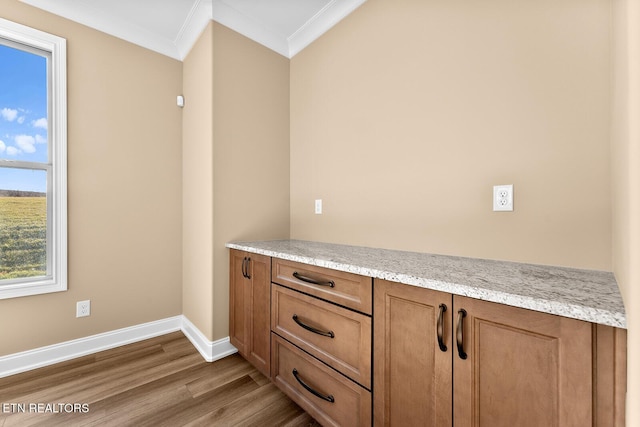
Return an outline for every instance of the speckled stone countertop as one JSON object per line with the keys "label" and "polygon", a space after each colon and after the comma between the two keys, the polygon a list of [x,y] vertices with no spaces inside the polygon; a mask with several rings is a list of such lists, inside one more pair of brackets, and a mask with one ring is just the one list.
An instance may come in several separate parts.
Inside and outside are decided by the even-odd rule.
{"label": "speckled stone countertop", "polygon": [[598,271],[449,256],[294,240],[265,241],[228,243],[226,247],[254,253],[407,284],[474,298],[626,329],[626,320],[623,302],[613,273]]}

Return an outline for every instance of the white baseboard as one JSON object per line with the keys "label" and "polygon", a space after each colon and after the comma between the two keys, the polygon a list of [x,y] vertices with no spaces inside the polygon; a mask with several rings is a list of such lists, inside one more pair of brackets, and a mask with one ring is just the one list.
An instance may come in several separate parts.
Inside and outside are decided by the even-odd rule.
{"label": "white baseboard", "polygon": [[238,351],[230,344],[228,337],[213,342],[208,340],[184,315],[177,316],[121,329],[65,342],[9,355],[0,357],[0,378],[65,361],[158,336],[181,330],[193,344],[207,362],[212,362]]}
{"label": "white baseboard", "polygon": [[197,327],[190,322],[187,318],[183,316],[183,321],[182,330],[185,335],[192,343],[202,356],[207,362],[212,362],[237,352],[236,348],[230,344],[229,336],[212,342],[208,340]]}

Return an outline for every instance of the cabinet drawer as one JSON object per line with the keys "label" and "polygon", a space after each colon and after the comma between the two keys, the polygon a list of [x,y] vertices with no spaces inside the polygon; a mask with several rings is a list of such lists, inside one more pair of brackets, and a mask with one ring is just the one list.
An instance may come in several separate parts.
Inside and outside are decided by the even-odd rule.
{"label": "cabinet drawer", "polygon": [[343,306],[368,314],[372,314],[372,278],[353,274],[281,259],[272,258],[272,281],[330,301]]}
{"label": "cabinet drawer", "polygon": [[346,309],[272,283],[271,297],[272,305],[270,329],[367,388],[371,389],[371,317]]}
{"label": "cabinet drawer", "polygon": [[333,370],[272,332],[272,372],[273,380],[280,389],[324,426],[371,426],[371,393]]}

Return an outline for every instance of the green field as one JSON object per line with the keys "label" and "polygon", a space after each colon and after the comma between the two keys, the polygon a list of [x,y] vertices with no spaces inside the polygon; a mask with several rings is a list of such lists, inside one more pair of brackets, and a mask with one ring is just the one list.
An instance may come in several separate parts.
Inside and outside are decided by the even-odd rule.
{"label": "green field", "polygon": [[0,280],[26,277],[41,276],[46,274],[46,197],[0,197]]}

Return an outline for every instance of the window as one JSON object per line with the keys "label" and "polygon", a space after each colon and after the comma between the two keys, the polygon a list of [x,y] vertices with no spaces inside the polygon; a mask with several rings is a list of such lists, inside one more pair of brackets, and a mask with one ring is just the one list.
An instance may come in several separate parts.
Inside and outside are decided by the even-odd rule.
{"label": "window", "polygon": [[67,290],[66,145],[66,43],[65,39],[5,20],[0,18],[0,299]]}

